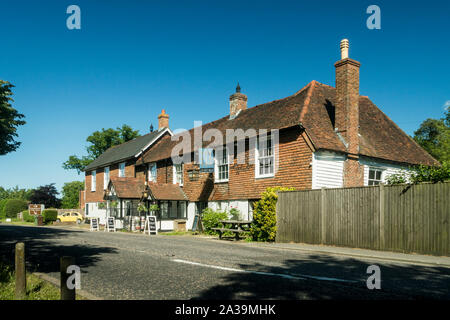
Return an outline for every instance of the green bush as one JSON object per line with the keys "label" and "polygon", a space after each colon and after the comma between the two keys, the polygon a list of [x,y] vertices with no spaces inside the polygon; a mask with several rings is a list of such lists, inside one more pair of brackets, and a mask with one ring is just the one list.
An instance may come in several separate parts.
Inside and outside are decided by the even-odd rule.
{"label": "green bush", "polygon": [[6,218],[5,217],[5,215],[4,208],[6,204],[6,202],[10,199],[4,199],[0,200],[0,219]]}
{"label": "green bush", "polygon": [[276,191],[291,191],[295,188],[277,187],[268,187],[261,195],[261,200],[257,201],[254,205],[253,220],[250,230],[250,235],[254,241],[274,241],[276,236],[276,205],[278,197]]}
{"label": "green bush", "polygon": [[18,199],[9,199],[6,203],[4,209],[5,216],[8,218],[16,218],[18,213],[22,211],[27,209],[28,207],[27,201]]}
{"label": "green bush", "polygon": [[204,228],[205,233],[210,234],[216,234],[217,232],[213,230],[212,229],[212,228],[221,227],[221,223],[218,221],[228,219],[228,216],[226,212],[219,211],[215,211],[210,208],[205,208],[202,212],[202,220]]}
{"label": "green bush", "polygon": [[44,223],[50,223],[57,220],[57,216],[58,214],[57,210],[53,209],[47,209],[42,212],[43,220]]}
{"label": "green bush", "polygon": [[22,212],[23,216],[23,220],[27,222],[34,222],[35,220],[34,215],[32,215],[28,212],[30,211],[28,210]]}
{"label": "green bush", "polygon": [[386,180],[386,183],[390,185],[409,183],[410,184],[415,184],[423,182],[430,182],[434,183],[447,181],[450,180],[450,161],[444,161],[441,166],[437,167],[420,165],[408,168],[411,171],[403,171],[399,173],[390,175]]}
{"label": "green bush", "polygon": [[240,217],[241,215],[239,210],[235,208],[230,209],[230,213],[229,211],[232,220],[240,220]]}

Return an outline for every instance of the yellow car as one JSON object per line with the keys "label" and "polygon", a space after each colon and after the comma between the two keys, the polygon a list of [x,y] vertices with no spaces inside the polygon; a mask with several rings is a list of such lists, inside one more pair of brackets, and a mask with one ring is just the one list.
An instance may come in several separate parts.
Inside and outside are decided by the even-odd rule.
{"label": "yellow car", "polygon": [[75,222],[78,224],[80,224],[84,219],[82,215],[80,213],[76,212],[67,212],[57,216],[57,222]]}

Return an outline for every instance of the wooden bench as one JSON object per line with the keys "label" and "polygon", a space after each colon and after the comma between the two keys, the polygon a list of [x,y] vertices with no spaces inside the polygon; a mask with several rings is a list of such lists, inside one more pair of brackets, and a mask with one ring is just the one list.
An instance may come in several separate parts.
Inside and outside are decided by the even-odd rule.
{"label": "wooden bench", "polygon": [[[219,222],[222,223],[223,227],[219,228],[212,228],[212,230],[218,231],[219,235],[219,239],[222,239],[223,233],[228,231],[231,232],[235,233],[235,239],[239,241],[239,235],[243,233],[249,232],[249,227],[251,223],[251,221],[247,221],[229,220],[223,220]],[[229,228],[225,228],[225,224],[226,226],[227,224],[232,226]],[[245,225],[248,227],[247,230],[241,227]]]}

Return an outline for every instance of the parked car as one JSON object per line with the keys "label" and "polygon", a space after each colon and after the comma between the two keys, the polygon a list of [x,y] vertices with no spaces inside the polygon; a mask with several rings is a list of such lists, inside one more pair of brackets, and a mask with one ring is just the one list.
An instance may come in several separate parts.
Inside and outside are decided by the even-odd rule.
{"label": "parked car", "polygon": [[84,219],[84,217],[78,212],[67,212],[57,216],[57,222],[75,222],[78,224],[80,224]]}

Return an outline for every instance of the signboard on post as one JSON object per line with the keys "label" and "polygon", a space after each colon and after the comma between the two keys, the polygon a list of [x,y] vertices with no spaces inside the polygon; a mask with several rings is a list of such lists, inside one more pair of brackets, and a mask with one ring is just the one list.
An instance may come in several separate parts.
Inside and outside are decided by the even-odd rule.
{"label": "signboard on post", "polygon": [[30,215],[41,215],[45,208],[46,207],[42,204],[30,204],[28,208],[29,210]]}
{"label": "signboard on post", "polygon": [[98,219],[96,218],[92,218],[90,221],[90,231],[99,231],[99,226]]}
{"label": "signboard on post", "polygon": [[150,236],[151,234],[157,235],[158,231],[157,230],[157,220],[156,216],[148,216],[146,219],[144,229],[144,235],[147,229]]}
{"label": "signboard on post", "polygon": [[105,231],[109,232],[113,232],[117,231],[115,229],[115,218],[113,217],[108,217],[107,220],[105,227]]}

